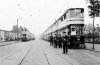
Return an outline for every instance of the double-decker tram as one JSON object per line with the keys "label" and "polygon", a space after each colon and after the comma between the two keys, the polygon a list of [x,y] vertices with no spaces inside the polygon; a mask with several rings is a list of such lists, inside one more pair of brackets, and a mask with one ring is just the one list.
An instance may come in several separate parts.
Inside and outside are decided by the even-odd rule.
{"label": "double-decker tram", "polygon": [[84,9],[82,8],[71,8],[67,10],[66,10],[64,14],[53,23],[47,30],[43,33],[41,38],[45,40],[49,40],[48,39],[51,34],[54,36],[54,34],[60,35],[63,36],[63,33],[65,30],[66,34],[67,36],[68,34],[70,42],[69,47],[69,48],[80,47],[81,42],[83,45],[84,43],[84,37],[83,33],[84,25]]}
{"label": "double-decker tram", "polygon": [[25,27],[21,33],[21,40],[24,41],[35,40],[35,38],[34,34],[30,33]]}
{"label": "double-decker tram", "polygon": [[29,32],[25,31],[22,31],[21,34],[21,40],[24,41],[29,41],[31,37]]}

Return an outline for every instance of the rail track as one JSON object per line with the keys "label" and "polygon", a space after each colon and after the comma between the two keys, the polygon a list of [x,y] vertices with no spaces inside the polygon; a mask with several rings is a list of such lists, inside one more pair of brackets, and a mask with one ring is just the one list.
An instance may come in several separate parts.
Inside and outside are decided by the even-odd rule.
{"label": "rail track", "polygon": [[[51,50],[58,55],[63,59],[67,62],[65,63],[69,63],[71,65],[75,65],[67,59],[65,58],[57,52],[55,50]],[[51,65],[48,59],[47,55],[44,51],[42,47],[42,49],[44,54],[47,60],[48,64],[49,65]],[[53,59],[52,58],[52,60],[53,60]]]}
{"label": "rail track", "polygon": [[29,49],[25,55],[22,59],[17,65],[22,65],[22,64],[24,60],[27,56],[33,46],[33,44]]}
{"label": "rail track", "polygon": [[65,58],[60,54],[54,50],[53,51],[63,59],[68,63],[70,63],[71,65],[75,65],[67,59]]}
{"label": "rail track", "polygon": [[45,52],[44,51],[42,46],[42,50],[45,57],[47,61],[48,65],[51,65],[47,57]]}
{"label": "rail track", "polygon": [[[23,58],[19,61],[18,62],[16,65],[22,65],[22,64],[24,60],[27,56],[33,46],[33,43],[31,47],[30,45],[30,49],[29,47]],[[17,53],[15,51],[19,50],[17,49],[16,49],[13,51],[9,54],[7,54],[9,55],[5,57],[0,63],[2,65],[4,61],[5,61],[15,54]]]}

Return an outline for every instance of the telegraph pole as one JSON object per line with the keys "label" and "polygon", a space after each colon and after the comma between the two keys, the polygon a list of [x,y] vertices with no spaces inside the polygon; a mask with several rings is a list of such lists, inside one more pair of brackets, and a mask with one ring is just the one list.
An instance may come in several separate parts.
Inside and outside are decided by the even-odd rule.
{"label": "telegraph pole", "polygon": [[17,43],[18,41],[18,17],[17,19]]}
{"label": "telegraph pole", "polygon": [[95,30],[94,27],[94,23],[95,17],[93,17],[93,48],[92,48],[94,51],[94,42],[95,44],[94,39],[94,34]]}

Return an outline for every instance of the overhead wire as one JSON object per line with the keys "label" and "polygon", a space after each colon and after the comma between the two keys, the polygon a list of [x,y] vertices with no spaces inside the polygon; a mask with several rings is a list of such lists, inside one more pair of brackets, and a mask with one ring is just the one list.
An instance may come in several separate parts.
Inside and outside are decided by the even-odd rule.
{"label": "overhead wire", "polygon": [[29,14],[29,16],[32,16],[29,3],[29,0],[26,0],[26,3],[28,11],[27,11],[22,7],[23,1],[24,0],[17,0],[18,3],[17,4],[20,10]]}
{"label": "overhead wire", "polygon": [[21,5],[22,5],[22,0],[18,0],[20,1],[17,0],[18,4],[17,2],[17,4],[20,10],[25,12],[25,11]]}
{"label": "overhead wire", "polygon": [[30,2],[29,1],[31,0],[27,0],[27,5],[30,16],[32,16],[31,9],[29,4]]}

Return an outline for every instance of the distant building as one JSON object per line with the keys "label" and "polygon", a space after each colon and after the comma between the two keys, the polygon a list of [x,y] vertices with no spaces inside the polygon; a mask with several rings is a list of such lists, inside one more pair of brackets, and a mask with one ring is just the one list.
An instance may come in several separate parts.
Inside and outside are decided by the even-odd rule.
{"label": "distant building", "polygon": [[[12,30],[11,31],[1,30],[0,31],[0,41],[8,41],[17,40],[17,38],[19,39],[21,38],[21,34],[24,30],[25,31],[29,32],[30,31],[26,28],[21,27],[21,25],[17,30],[17,25],[14,25]],[[18,38],[17,36],[17,32],[18,34]],[[33,37],[35,36],[33,35],[32,35]]]}
{"label": "distant building", "polygon": [[4,30],[0,30],[0,41],[5,41],[5,34]]}
{"label": "distant building", "polygon": [[21,38],[21,33],[24,28],[21,26],[17,28],[17,25],[14,25],[12,31],[14,33],[16,33],[15,36],[16,34],[15,38],[17,38],[17,34],[18,33],[18,38]]}

